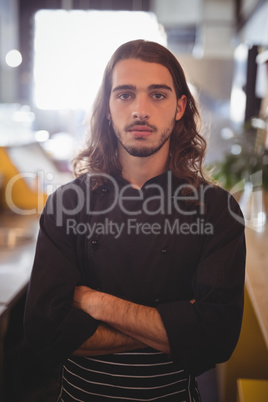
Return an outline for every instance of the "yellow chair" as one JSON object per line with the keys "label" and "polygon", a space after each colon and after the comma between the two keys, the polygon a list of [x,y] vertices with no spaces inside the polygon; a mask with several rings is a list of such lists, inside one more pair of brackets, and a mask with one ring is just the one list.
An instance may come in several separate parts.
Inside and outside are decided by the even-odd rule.
{"label": "yellow chair", "polygon": [[[217,365],[217,376],[220,398],[220,402],[236,402],[237,398],[237,380],[241,378],[258,379],[268,380],[268,350],[254,310],[247,289],[245,289],[245,307],[242,328],[238,344],[233,354],[228,362]],[[252,402],[259,402],[257,398]],[[265,401],[268,402],[268,395]]]}
{"label": "yellow chair", "polygon": [[237,402],[268,402],[268,380],[246,379],[238,379],[237,382]]}
{"label": "yellow chair", "polygon": [[4,189],[0,195],[0,206],[3,206],[5,208],[10,208],[16,212],[20,213],[24,211],[25,214],[36,213],[41,212],[48,196],[37,188],[32,190],[27,184],[23,177],[12,162],[9,157],[7,151],[5,147],[0,147],[0,174],[2,177],[2,185]]}

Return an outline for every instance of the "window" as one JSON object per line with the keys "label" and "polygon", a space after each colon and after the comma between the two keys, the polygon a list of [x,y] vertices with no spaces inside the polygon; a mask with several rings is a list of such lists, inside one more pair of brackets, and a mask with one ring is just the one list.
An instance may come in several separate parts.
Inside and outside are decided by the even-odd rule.
{"label": "window", "polygon": [[141,38],[156,41],[166,46],[166,38],[164,29],[160,27],[154,14],[140,11],[120,11],[40,10],[35,15],[34,64],[34,91],[33,96],[35,105],[40,109],[57,110],[89,110],[101,82],[104,68],[111,55],[118,46],[127,41]]}

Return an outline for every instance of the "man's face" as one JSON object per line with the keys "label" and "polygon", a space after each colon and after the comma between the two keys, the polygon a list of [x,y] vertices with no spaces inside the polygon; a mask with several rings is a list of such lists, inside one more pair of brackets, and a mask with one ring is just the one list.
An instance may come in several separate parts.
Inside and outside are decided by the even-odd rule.
{"label": "man's face", "polygon": [[186,105],[186,97],[183,96],[177,101],[172,77],[167,68],[159,64],[146,62],[136,59],[128,59],[119,62],[115,65],[112,76],[112,86],[109,104],[109,110],[108,117],[112,122],[113,128],[118,141],[118,145],[121,151],[137,157],[147,157],[159,151],[163,146],[169,147],[170,136],[174,127],[175,121],[180,119],[184,112]]}

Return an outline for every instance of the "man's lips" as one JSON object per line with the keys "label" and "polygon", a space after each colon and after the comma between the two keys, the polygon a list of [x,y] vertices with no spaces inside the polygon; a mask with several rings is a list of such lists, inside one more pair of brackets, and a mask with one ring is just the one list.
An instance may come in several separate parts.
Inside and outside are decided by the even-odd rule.
{"label": "man's lips", "polygon": [[136,125],[129,128],[128,131],[129,132],[136,137],[145,137],[150,136],[153,132],[154,130],[146,125]]}

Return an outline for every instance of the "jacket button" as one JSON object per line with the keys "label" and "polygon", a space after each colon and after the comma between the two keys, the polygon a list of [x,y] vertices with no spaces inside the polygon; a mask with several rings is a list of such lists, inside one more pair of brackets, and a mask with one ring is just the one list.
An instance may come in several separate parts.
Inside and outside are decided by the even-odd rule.
{"label": "jacket button", "polygon": [[97,249],[98,247],[98,241],[94,239],[92,241],[91,239],[91,244],[93,248],[93,249]]}
{"label": "jacket button", "polygon": [[168,249],[164,248],[161,250],[162,254],[167,254],[167,250]]}
{"label": "jacket button", "polygon": [[108,192],[107,191],[107,188],[106,187],[102,187],[102,190],[100,190],[104,193]]}
{"label": "jacket button", "polygon": [[159,303],[160,302],[160,298],[159,297],[155,297],[154,301],[156,302],[154,303]]}

